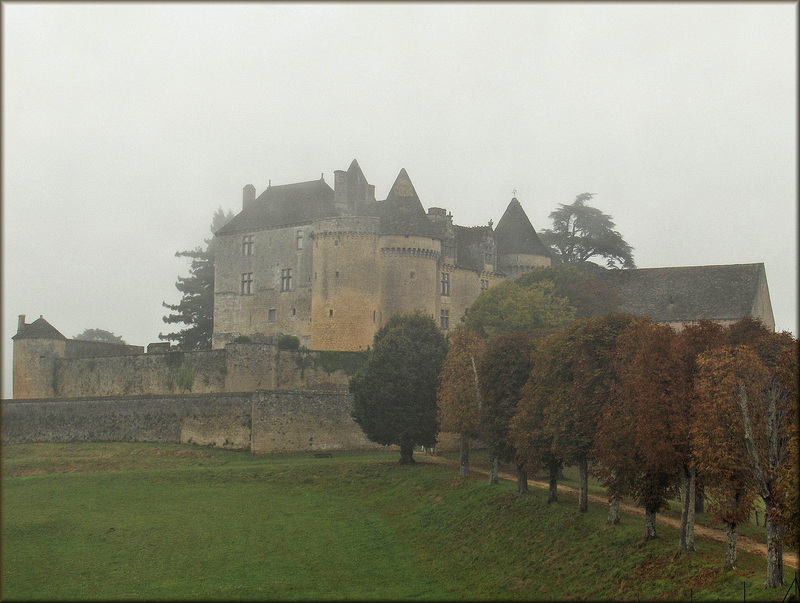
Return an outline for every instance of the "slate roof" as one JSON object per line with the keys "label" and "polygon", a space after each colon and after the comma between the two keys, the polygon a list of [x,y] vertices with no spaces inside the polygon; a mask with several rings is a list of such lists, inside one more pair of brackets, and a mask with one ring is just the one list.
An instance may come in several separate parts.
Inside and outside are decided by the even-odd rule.
{"label": "slate roof", "polygon": [[459,267],[482,271],[484,267],[482,252],[480,246],[486,239],[487,237],[492,235],[492,230],[490,226],[483,226],[469,227],[454,225],[454,235],[456,251],[456,265]]}
{"label": "slate roof", "polygon": [[495,229],[495,234],[498,255],[509,254],[523,254],[550,257],[550,251],[540,240],[520,203],[516,198],[512,198]]}
{"label": "slate roof", "polygon": [[336,215],[333,204],[334,191],[323,179],[269,187],[249,206],[237,215],[216,233],[220,235],[299,224],[309,223],[316,220]]}
{"label": "slate roof", "polygon": [[30,324],[25,324],[21,330],[12,337],[13,340],[31,338],[56,339],[68,339],[56,329],[41,316]]}
{"label": "slate roof", "polygon": [[382,234],[401,235],[413,235],[433,237],[439,238],[440,234],[428,218],[405,169],[401,169],[385,201],[380,204],[380,229]]}
{"label": "slate roof", "polygon": [[751,315],[756,300],[760,279],[765,272],[763,263],[746,264],[654,268],[641,268],[626,270],[608,270],[601,276],[614,283],[619,290],[620,311],[649,317],[658,322],[677,322],[698,320],[702,318],[713,320],[737,320]]}

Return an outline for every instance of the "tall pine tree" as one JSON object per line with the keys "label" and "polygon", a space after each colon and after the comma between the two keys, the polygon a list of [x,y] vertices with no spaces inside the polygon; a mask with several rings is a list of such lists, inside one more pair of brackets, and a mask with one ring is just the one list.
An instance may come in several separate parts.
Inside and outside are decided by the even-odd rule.
{"label": "tall pine tree", "polygon": [[[176,252],[176,257],[186,257],[192,259],[188,277],[179,277],[175,287],[182,293],[182,299],[176,305],[163,302],[163,306],[172,312],[163,318],[164,322],[170,324],[180,323],[187,326],[179,331],[165,334],[159,333],[159,340],[173,342],[179,350],[188,351],[210,349],[212,344],[214,297],[214,266],[215,242],[213,238],[205,240],[205,248],[199,247],[192,250]],[[225,212],[220,206],[214,214],[210,232],[215,233],[234,217],[231,211]]]}

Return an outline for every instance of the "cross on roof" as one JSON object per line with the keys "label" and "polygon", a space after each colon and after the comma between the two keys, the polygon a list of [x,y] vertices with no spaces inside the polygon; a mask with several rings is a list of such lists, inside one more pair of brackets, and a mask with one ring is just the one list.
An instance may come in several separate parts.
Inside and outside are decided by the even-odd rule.
{"label": "cross on roof", "polygon": [[513,196],[516,197],[517,189],[513,189],[512,192]]}

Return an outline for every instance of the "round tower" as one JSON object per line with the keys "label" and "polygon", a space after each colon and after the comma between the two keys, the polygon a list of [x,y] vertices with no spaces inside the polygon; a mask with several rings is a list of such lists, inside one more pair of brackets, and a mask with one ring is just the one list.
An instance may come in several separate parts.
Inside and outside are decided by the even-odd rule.
{"label": "round tower", "polygon": [[311,338],[310,349],[352,351],[364,350],[371,346],[376,332],[380,326],[381,306],[381,266],[378,240],[379,222],[377,217],[362,217],[331,218],[318,221],[314,224],[313,240],[311,321],[309,327]]}

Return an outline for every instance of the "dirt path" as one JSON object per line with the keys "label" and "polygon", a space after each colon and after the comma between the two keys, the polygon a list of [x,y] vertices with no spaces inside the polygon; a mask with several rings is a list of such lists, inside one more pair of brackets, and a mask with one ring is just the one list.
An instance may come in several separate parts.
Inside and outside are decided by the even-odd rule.
{"label": "dirt path", "polygon": [[[737,548],[766,558],[767,552],[766,545],[739,534],[737,538]],[[696,536],[708,538],[722,542],[726,542],[726,533],[722,530],[695,524],[694,531]],[[421,457],[422,462],[428,462],[456,467],[458,466],[457,461],[438,456],[426,455]],[[620,503],[620,512],[644,518],[644,509],[630,504]],[[680,530],[680,520],[663,514],[657,514],[656,518],[657,522]],[[783,559],[785,565],[798,569],[798,555],[784,550]],[[589,493],[588,498],[592,501],[604,505],[608,505],[608,500],[605,496]],[[534,480],[528,480],[529,486],[545,489],[550,488],[547,483]],[[578,490],[568,486],[558,485],[558,491],[578,495]],[[501,472],[497,475],[502,479],[516,482],[517,476],[505,472]],[[488,470],[477,467],[471,466],[469,471],[488,475]]]}

